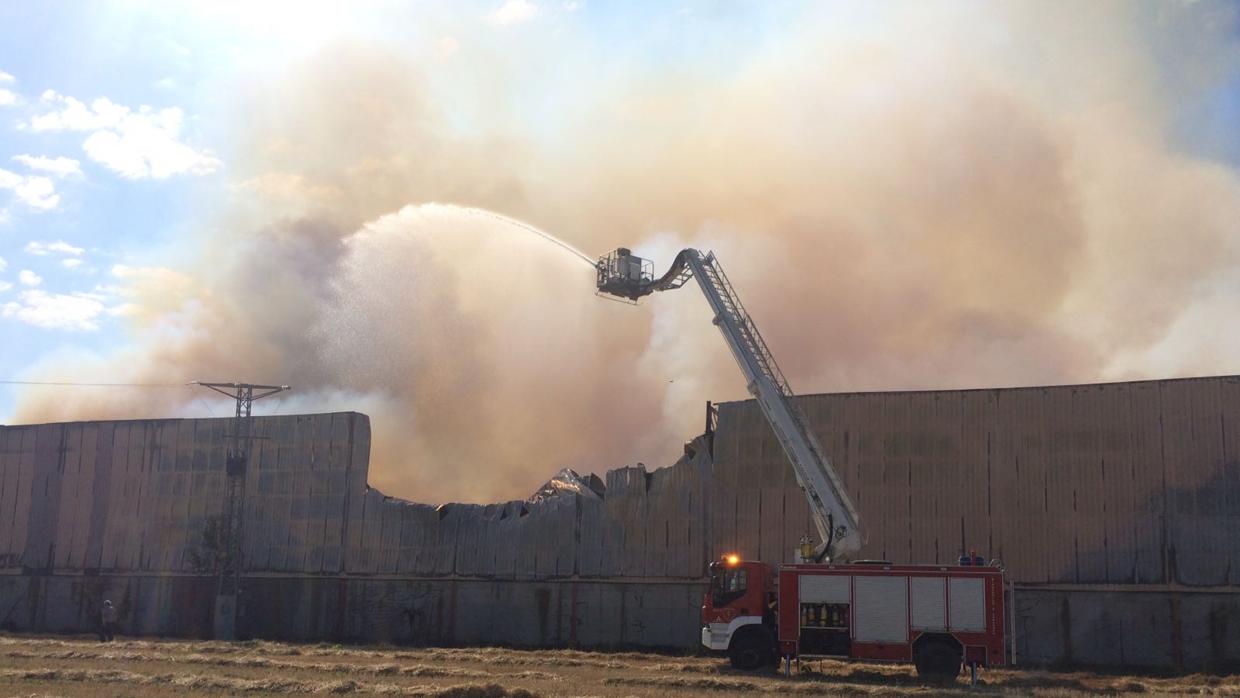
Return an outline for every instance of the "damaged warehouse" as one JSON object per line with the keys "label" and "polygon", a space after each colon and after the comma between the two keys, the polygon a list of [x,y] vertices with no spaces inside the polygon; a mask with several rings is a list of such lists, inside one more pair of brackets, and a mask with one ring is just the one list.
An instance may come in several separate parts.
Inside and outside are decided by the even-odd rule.
{"label": "damaged warehouse", "polygon": [[[356,412],[257,418],[244,499],[244,578],[238,630],[244,635],[283,640],[694,649],[699,641],[699,614],[708,561],[725,551],[768,561],[791,561],[798,541],[811,527],[808,508],[777,441],[753,401],[719,404],[716,428],[686,445],[684,456],[667,469],[619,468],[601,478],[564,471],[525,502],[431,506],[390,498],[367,486],[370,447],[369,418]],[[796,398],[870,527],[860,558],[950,564],[965,549],[1003,561],[1011,587],[1016,663],[1218,668],[1240,663],[1240,546],[1231,534],[1240,520],[1240,376],[1055,387],[812,395]],[[64,423],[0,428],[0,624],[12,631],[87,632],[104,595],[117,601],[126,634],[209,637],[216,589],[202,535],[224,504],[227,419],[184,419]]]}

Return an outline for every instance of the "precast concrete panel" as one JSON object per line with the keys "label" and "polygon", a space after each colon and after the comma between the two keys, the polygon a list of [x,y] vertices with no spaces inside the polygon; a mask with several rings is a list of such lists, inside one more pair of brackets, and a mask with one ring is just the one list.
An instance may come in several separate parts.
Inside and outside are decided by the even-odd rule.
{"label": "precast concrete panel", "polygon": [[5,567],[16,567],[20,561],[20,553],[24,548],[14,544],[12,539],[16,521],[16,503],[18,487],[16,462],[19,454],[22,431],[14,429],[2,429],[0,433],[0,563]]}
{"label": "precast concrete panel", "polygon": [[42,425],[36,428],[36,435],[31,484],[31,507],[26,536],[24,566],[36,569],[48,569],[53,566],[55,557],[55,543],[58,536],[59,512],[62,486],[64,482],[62,458],[65,452],[65,425]]}
{"label": "precast concrete panel", "polygon": [[114,425],[113,438],[105,448],[108,456],[110,474],[104,495],[103,509],[104,515],[99,533],[101,544],[99,570],[115,570],[118,566],[117,548],[123,544],[123,491],[130,476],[127,471],[128,453],[128,443],[133,425],[127,422],[119,422]]}
{"label": "precast concrete panel", "polygon": [[30,510],[31,512],[35,453],[37,429],[23,430],[14,465],[15,501],[12,520],[11,545],[17,564],[26,565],[27,553],[33,555],[33,551],[27,551]]}
{"label": "precast concrete panel", "polygon": [[991,440],[995,427],[995,399],[993,391],[968,391],[961,395],[960,413],[963,424],[959,457],[961,463],[966,465],[961,486],[952,489],[965,497],[963,507],[964,530],[971,533],[965,541],[967,547],[989,558],[993,557],[993,523],[990,496],[992,481],[992,465],[990,461]]}
{"label": "precast concrete panel", "polygon": [[787,554],[784,548],[783,532],[785,528],[785,490],[767,487],[755,491],[759,508],[759,520],[755,528],[757,539],[755,547],[757,559],[781,561]]}
{"label": "precast concrete panel", "polygon": [[72,558],[74,534],[80,518],[81,510],[77,505],[82,478],[81,460],[82,456],[82,440],[83,424],[67,424],[62,426],[63,435],[60,474],[60,491],[56,510],[62,512],[57,521],[54,543],[55,555],[48,563],[53,567],[68,567]]}
{"label": "precast concrete panel", "polygon": [[[1224,494],[1222,505],[1223,518],[1226,523],[1240,517],[1240,381],[1222,381],[1221,386],[1223,407],[1222,412],[1223,451],[1225,455],[1221,484]],[[1231,560],[1228,586],[1240,586],[1240,536],[1226,536],[1226,550]]]}
{"label": "precast concrete panel", "polygon": [[578,550],[577,561],[578,566],[577,573],[580,577],[588,578],[601,576],[604,551],[603,545],[604,541],[604,508],[602,502],[583,502],[577,529],[580,541]]}
{"label": "precast concrete panel", "polygon": [[69,513],[68,526],[62,521],[61,545],[58,545],[58,553],[63,545],[63,553],[58,555],[57,566],[62,568],[83,569],[89,529],[95,469],[96,445],[98,426],[91,424],[76,425],[76,455],[73,459],[73,485],[63,489],[61,511]]}

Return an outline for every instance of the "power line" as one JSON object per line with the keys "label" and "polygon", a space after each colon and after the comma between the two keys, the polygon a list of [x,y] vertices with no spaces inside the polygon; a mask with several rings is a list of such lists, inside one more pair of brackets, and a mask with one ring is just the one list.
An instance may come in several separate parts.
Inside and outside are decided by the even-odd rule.
{"label": "power line", "polygon": [[216,417],[215,410],[202,398],[198,396],[195,396],[195,401],[205,407],[208,414],[212,417]]}

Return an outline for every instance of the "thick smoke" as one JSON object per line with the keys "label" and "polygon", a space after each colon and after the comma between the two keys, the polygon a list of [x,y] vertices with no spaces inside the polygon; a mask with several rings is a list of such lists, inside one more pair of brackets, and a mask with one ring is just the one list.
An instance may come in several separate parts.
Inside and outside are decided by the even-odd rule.
{"label": "thick smoke", "polygon": [[[33,374],[155,381],[169,376],[289,382],[298,390],[280,410],[359,409],[373,419],[372,485],[423,502],[524,497],[562,465],[595,471],[640,460],[663,465],[701,428],[704,401],[744,398],[744,387],[695,289],[656,297],[635,308],[592,296],[593,271],[568,253],[467,207],[481,207],[529,220],[593,254],[628,245],[664,264],[685,244],[714,248],[798,392],[1014,385],[1236,371],[1226,335],[1193,346],[1214,313],[1234,313],[1235,221],[1240,220],[1240,179],[1234,169],[1187,154],[1177,143],[1180,110],[1237,68],[1234,6],[1095,4],[1052,7],[1041,3],[868,9],[864,16],[807,18],[785,43],[708,78],[635,66],[609,71],[607,89],[562,88],[581,99],[565,112],[531,117],[515,86],[485,76],[538,74],[548,60],[540,50],[501,58],[465,41],[451,61],[341,42],[237,98],[242,149],[230,159],[242,203],[204,233],[199,258],[177,270],[125,270],[134,344],[118,357],[54,356]],[[115,391],[68,403],[52,392],[30,391],[18,411],[23,420],[203,413],[192,391],[154,391],[138,400]],[[467,123],[443,99],[469,105]]]}

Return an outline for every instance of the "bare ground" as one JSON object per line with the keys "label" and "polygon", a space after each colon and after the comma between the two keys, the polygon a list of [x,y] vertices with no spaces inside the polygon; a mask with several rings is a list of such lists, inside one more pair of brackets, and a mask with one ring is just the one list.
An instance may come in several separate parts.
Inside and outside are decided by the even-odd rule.
{"label": "bare ground", "polygon": [[[753,675],[732,671],[721,658],[634,653],[606,653],[565,650],[530,651],[499,648],[408,649],[252,642],[229,643],[168,640],[120,640],[106,645],[81,637],[0,636],[0,696],[143,696],[320,693],[390,694],[458,698],[525,698],[535,696],[702,696],[726,693],[752,695],[971,695],[964,681],[951,685],[925,685],[908,666],[830,662],[810,662],[791,680],[773,674]],[[1199,694],[1240,696],[1240,676],[1193,675],[1167,678],[1097,674],[997,670],[984,672],[977,691],[985,694],[1055,696],[1142,694],[1148,695]]]}

